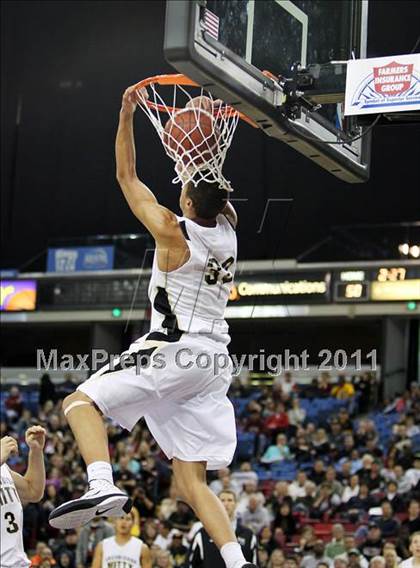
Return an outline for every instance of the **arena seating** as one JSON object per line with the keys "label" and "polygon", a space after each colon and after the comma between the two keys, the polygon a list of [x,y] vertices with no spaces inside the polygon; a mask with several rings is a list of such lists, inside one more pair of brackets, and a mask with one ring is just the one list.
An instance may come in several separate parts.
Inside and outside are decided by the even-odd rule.
{"label": "arena seating", "polygon": [[[416,386],[397,404],[392,400],[362,414],[358,410],[359,396],[342,400],[329,396],[305,398],[305,387],[285,395],[279,390],[248,388],[239,394],[233,390],[231,398],[237,416],[238,442],[232,470],[246,476],[247,471],[254,471],[258,480],[255,496],[260,500],[258,508],[266,512],[272,537],[269,551],[280,547],[284,554],[300,558],[311,549],[301,541],[303,532],[310,526],[312,538],[330,543],[335,524],[341,523],[345,535],[356,537],[354,545],[364,546],[372,522],[381,524],[383,516],[377,514],[384,500],[394,496],[389,494],[389,483],[395,481],[398,487],[397,496],[403,504],[393,516],[401,529],[380,542],[393,543],[400,558],[407,556],[407,526],[411,532],[420,524],[419,512],[413,513],[413,501],[418,504],[420,472],[420,437],[419,419],[420,407],[420,388]],[[83,491],[85,480],[81,459],[67,425],[60,412],[60,400],[65,393],[62,388],[57,388],[52,401],[39,405],[39,390],[35,384],[9,384],[9,393],[2,397],[0,407],[3,434],[10,433],[20,439],[21,455],[12,459],[11,466],[21,472],[25,459],[24,428],[33,423],[42,423],[49,432],[46,446],[47,464],[47,489],[42,504],[25,508],[26,527],[25,541],[28,548],[33,549],[39,540],[47,541],[54,551],[63,545],[64,536],[49,527],[46,521],[49,510],[66,499],[74,492]],[[161,522],[167,520],[176,528],[177,513],[164,514],[166,504],[170,497],[171,475],[170,466],[153,441],[144,423],[140,422],[131,435],[114,424],[109,424],[110,446],[116,478],[123,467],[121,460],[128,454],[131,466],[123,474],[136,481],[136,486],[144,490],[150,502],[147,508],[134,489],[133,498],[141,520],[141,531],[146,542],[153,544]],[[345,476],[341,468],[346,461],[358,469],[358,493],[362,484],[369,484],[369,507],[352,512],[356,502],[341,503],[341,493],[334,501],[327,495],[325,503],[318,500],[326,481],[325,472],[316,473],[316,463],[321,460],[325,469],[332,466],[341,491],[349,486],[351,475]],[[328,441],[331,436],[331,420],[343,420],[343,433],[354,441],[354,447],[347,450],[342,442],[332,451],[333,446],[317,445],[316,435],[325,430]],[[267,447],[276,445],[278,433],[285,433],[290,453],[284,460],[260,461]],[[375,441],[375,460],[380,466],[378,484],[360,465],[366,453],[365,446],[369,438]],[[221,471],[223,487],[230,487],[238,493],[240,511],[247,510],[249,496],[244,488],[237,485]],[[305,498],[289,496],[289,486],[299,475],[306,472]],[[268,429],[266,421],[276,413],[287,412],[291,419],[278,428]],[[280,512],[283,502],[290,503],[293,530],[289,530]],[[298,398],[302,421],[294,424],[290,412],[292,399]],[[298,455],[296,441],[298,433],[308,441],[308,454]],[[405,424],[409,416],[415,420],[409,435]],[[185,518],[186,525],[191,525],[195,517],[190,512]],[[401,463],[403,468],[402,476],[394,469]],[[254,422],[250,422],[250,414],[254,414]],[[266,546],[261,540],[260,550]],[[308,492],[312,483],[313,494]],[[187,534],[183,542],[188,545]],[[262,535],[263,526],[257,531]]]}

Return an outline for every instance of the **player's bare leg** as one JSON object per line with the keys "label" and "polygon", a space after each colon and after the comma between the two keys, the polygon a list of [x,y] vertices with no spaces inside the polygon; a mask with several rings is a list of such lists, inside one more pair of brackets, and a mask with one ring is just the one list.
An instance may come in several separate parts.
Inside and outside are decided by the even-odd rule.
{"label": "player's bare leg", "polygon": [[205,463],[201,462],[187,462],[174,458],[173,461],[173,469],[176,485],[180,496],[184,500],[191,506],[202,523],[210,536],[219,548],[228,542],[237,541],[226,511],[218,498],[210,489],[207,484]]}
{"label": "player's bare leg", "polygon": [[[101,461],[110,463],[110,459],[108,447],[108,440],[105,425],[101,415],[89,397],[81,392],[77,391],[66,397],[63,403],[63,411],[78,445],[78,448],[87,466],[97,461]],[[86,404],[77,404],[82,402],[86,402]]]}
{"label": "player's bare leg", "polygon": [[81,454],[87,466],[89,489],[80,499],[76,499],[63,504],[52,511],[49,518],[50,523],[53,527],[63,529],[76,528],[88,522],[95,516],[121,516],[131,509],[131,501],[126,494],[114,486],[111,467],[106,429],[101,415],[90,398],[82,392],[77,391],[66,397],[63,403],[63,410],[77,442]]}
{"label": "player's bare leg", "polygon": [[176,486],[180,496],[194,511],[209,535],[219,549],[227,568],[241,568],[252,565],[247,562],[238,543],[230,521],[225,509],[220,501],[207,485],[206,476],[206,462],[187,462],[173,458],[173,469]]}

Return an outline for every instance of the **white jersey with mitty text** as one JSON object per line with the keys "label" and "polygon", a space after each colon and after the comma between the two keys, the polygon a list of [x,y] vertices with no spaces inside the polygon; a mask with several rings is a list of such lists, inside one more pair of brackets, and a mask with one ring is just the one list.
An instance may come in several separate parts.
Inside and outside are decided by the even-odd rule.
{"label": "white jersey with mitty text", "polygon": [[237,252],[237,240],[235,231],[226,217],[220,213],[216,220],[216,226],[208,227],[200,225],[188,218],[178,217],[179,222],[190,250],[190,258],[181,268],[170,272],[159,270],[156,251],[154,259],[152,274],[149,287],[149,296],[152,306],[151,330],[164,330],[168,335],[180,331],[192,333],[204,333],[220,341],[229,343],[228,326],[224,318],[224,313],[231,289],[236,266]]}
{"label": "white jersey with mitty text", "polygon": [[7,464],[2,464],[0,470],[1,479],[0,486],[1,520],[0,521],[1,528],[0,555],[0,564],[1,568],[28,568],[30,563],[24,551],[23,542],[23,510],[22,505],[10,471]]}
{"label": "white jersey with mitty text", "polygon": [[142,545],[142,541],[136,537],[132,537],[125,545],[118,545],[114,536],[102,540],[102,568],[141,568],[140,559]]}

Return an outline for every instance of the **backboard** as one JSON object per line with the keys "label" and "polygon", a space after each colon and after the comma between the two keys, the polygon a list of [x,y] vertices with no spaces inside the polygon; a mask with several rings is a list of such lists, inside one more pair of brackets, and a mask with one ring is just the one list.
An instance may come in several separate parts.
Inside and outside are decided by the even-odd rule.
{"label": "backboard", "polygon": [[265,133],[288,144],[336,176],[348,182],[360,182],[368,180],[370,156],[370,134],[351,140],[363,133],[353,117],[344,119],[342,109],[344,100],[347,59],[366,57],[368,0],[167,0],[164,53],[167,59],[175,68],[253,119]]}

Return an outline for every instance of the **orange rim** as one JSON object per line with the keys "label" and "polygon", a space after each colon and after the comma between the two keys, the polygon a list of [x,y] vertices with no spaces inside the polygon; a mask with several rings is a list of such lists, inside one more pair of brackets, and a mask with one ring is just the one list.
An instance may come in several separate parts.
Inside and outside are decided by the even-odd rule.
{"label": "orange rim", "polygon": [[[158,75],[147,78],[141,81],[135,85],[136,90],[147,87],[152,84],[167,85],[175,85],[186,86],[201,87],[201,86],[183,74],[166,74],[162,75]],[[259,128],[259,126],[250,118],[233,107],[228,105],[227,105],[222,114],[225,116],[227,115],[236,114],[243,120],[255,128]],[[172,106],[168,106],[153,102],[148,99],[146,103],[149,108],[163,112],[176,112],[183,109]]]}

